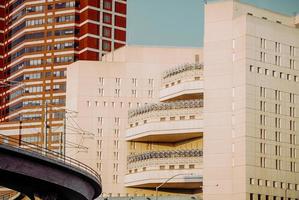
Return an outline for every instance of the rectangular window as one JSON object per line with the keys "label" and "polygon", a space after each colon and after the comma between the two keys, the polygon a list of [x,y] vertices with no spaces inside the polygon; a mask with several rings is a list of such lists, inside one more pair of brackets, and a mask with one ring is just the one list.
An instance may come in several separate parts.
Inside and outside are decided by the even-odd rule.
{"label": "rectangular window", "polygon": [[266,49],[266,39],[262,38],[260,38],[260,48],[262,49]]}
{"label": "rectangular window", "polygon": [[103,43],[102,50],[106,51],[110,51],[111,49],[111,43],[112,42],[108,41],[103,40]]}
{"label": "rectangular window", "polygon": [[275,58],[275,65],[281,66],[281,57],[276,55]]}
{"label": "rectangular window", "polygon": [[103,22],[109,24],[113,23],[112,22],[111,17],[112,19],[112,15],[107,13],[104,13],[103,16]]}
{"label": "rectangular window", "polygon": [[103,36],[106,37],[111,38],[111,28],[107,27],[104,26],[103,29]]}
{"label": "rectangular window", "polygon": [[111,10],[112,9],[112,5],[111,1],[107,0],[104,0],[104,4],[103,5],[104,9]]}
{"label": "rectangular window", "polygon": [[281,43],[277,42],[275,42],[275,52],[280,53],[281,51]]}
{"label": "rectangular window", "polygon": [[98,91],[100,96],[104,96],[104,89],[103,88],[99,88],[99,90]]}

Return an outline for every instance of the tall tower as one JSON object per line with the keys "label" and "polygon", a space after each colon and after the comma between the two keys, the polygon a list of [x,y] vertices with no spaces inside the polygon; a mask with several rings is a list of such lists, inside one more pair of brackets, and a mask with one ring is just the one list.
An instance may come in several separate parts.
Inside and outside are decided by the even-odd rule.
{"label": "tall tower", "polygon": [[62,150],[61,145],[56,145],[60,140],[60,135],[63,129],[63,120],[65,112],[66,69],[69,64],[79,60],[100,60],[104,54],[125,45],[126,41],[126,0],[48,0],[44,1],[38,0],[18,0],[12,1],[0,0],[0,77],[1,81],[0,98],[0,133],[14,135],[21,131],[23,140],[40,144],[45,141],[44,133],[48,132],[48,147],[57,151]]}
{"label": "tall tower", "polygon": [[299,75],[298,71],[299,31],[296,25],[294,16],[288,16],[241,3],[236,0],[227,0],[208,3],[205,8],[204,71],[204,134],[204,185],[204,200],[257,200],[298,199],[299,193],[298,182],[299,178],[298,157],[298,135]]}

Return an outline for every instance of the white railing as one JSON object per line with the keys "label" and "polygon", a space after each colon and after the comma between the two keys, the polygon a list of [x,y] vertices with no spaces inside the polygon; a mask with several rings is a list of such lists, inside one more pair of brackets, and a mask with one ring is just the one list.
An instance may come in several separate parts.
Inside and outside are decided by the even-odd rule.
{"label": "white railing", "polygon": [[162,165],[177,165],[192,164],[195,166],[194,167],[199,165],[202,164],[202,158],[203,154],[202,150],[198,149],[192,149],[190,150],[179,150],[157,151],[150,151],[145,153],[129,155],[127,159],[127,166],[128,170],[136,169],[149,168],[158,168]]}
{"label": "white railing", "polygon": [[132,110],[129,111],[129,123],[130,127],[139,126],[137,125],[153,122],[173,120],[177,120],[194,119],[199,118],[202,111],[203,104],[203,100],[202,100],[196,99],[198,100],[184,100],[172,102],[152,104],[150,105],[144,106],[140,108]]}

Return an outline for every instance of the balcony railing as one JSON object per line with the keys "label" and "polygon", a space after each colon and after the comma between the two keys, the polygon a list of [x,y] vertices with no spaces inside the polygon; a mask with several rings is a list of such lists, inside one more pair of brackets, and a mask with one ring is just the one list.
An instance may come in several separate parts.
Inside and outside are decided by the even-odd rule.
{"label": "balcony railing", "polygon": [[151,151],[144,153],[132,155],[127,156],[127,166],[129,171],[133,169],[137,169],[136,170],[140,169],[145,170],[146,167],[151,167],[151,166],[155,168],[160,167],[160,165],[174,165],[178,164],[181,165],[188,164],[195,168],[195,165],[203,163],[202,162],[203,151],[199,149],[193,149],[189,150],[175,150],[155,151]]}
{"label": "balcony railing", "polygon": [[145,153],[133,155],[128,156],[127,160],[129,164],[130,163],[137,162],[152,159],[163,158],[168,158],[187,157],[199,157],[203,156],[203,154],[202,150],[197,149],[194,149],[190,150],[178,150],[160,151],[150,151]]}
{"label": "balcony railing", "polygon": [[[198,100],[183,100],[172,102],[163,103],[159,103],[147,105],[146,106],[135,109],[129,111],[129,119],[130,127],[137,125],[139,125],[135,123],[141,120],[145,123],[149,122],[155,118],[156,118],[160,119],[156,121],[161,121],[160,117],[175,116],[182,116],[184,112],[189,115],[192,114],[199,114],[201,110],[197,109],[203,107],[203,100],[196,99]],[[181,112],[177,111],[181,110]],[[148,121],[143,121],[146,120]]]}
{"label": "balcony railing", "polygon": [[164,73],[161,83],[160,97],[160,101],[174,100],[185,99],[189,97],[195,99],[200,98],[203,91],[203,65],[197,64],[188,64],[170,70]]}
{"label": "balcony railing", "polygon": [[202,70],[203,68],[203,64],[186,64],[179,66],[166,71],[163,73],[163,77],[162,77],[164,80],[168,78],[172,77],[185,72],[197,70],[198,72],[198,70]]}

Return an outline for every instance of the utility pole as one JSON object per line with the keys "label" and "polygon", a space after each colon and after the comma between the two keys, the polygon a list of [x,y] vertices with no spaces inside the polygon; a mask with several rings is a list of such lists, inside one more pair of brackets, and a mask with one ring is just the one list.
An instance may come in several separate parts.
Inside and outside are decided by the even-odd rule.
{"label": "utility pole", "polygon": [[45,123],[44,127],[45,125],[44,138],[44,144],[46,150],[48,147],[48,121],[47,117],[48,113],[48,105],[46,101],[45,106],[45,113],[44,117],[45,119]]}
{"label": "utility pole", "polygon": [[22,133],[22,123],[21,114],[18,116],[20,116],[19,127],[19,147],[21,147],[22,143],[22,135],[21,137]]}
{"label": "utility pole", "polygon": [[66,116],[67,112],[65,111],[64,115],[64,119],[63,132],[63,137],[62,141],[63,143],[62,142],[63,146],[63,154],[65,157],[66,153]]}

